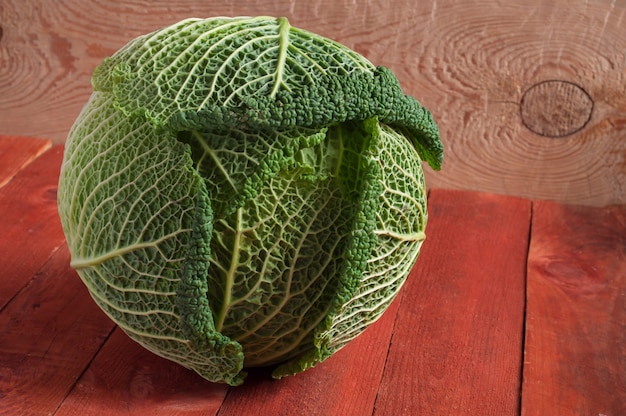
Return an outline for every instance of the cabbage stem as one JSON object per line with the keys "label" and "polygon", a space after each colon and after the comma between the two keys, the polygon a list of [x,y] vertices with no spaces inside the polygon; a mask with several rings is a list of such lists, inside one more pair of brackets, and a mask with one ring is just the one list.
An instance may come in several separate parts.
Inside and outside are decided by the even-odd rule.
{"label": "cabbage stem", "polygon": [[406,241],[424,241],[426,237],[425,233],[420,231],[412,233],[399,233],[387,230],[376,230],[375,233],[376,235],[390,237],[394,239]]}

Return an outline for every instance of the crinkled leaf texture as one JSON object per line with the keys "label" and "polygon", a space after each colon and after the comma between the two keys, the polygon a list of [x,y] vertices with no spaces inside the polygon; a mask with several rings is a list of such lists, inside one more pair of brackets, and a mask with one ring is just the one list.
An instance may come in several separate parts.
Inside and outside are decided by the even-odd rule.
{"label": "crinkled leaf texture", "polygon": [[427,218],[421,158],[439,170],[443,151],[433,117],[414,99],[403,94],[394,75],[334,41],[291,27],[285,18],[236,18],[190,19],[136,39],[99,65],[93,76],[94,93],[71,130],[66,145],[59,186],[59,212],[75,268],[99,306],[133,339],[153,352],[192,369],[209,380],[237,385],[243,381],[245,367],[273,365],[275,378],[298,373],[322,361],[347,344],[383,313],[400,289],[419,253]]}

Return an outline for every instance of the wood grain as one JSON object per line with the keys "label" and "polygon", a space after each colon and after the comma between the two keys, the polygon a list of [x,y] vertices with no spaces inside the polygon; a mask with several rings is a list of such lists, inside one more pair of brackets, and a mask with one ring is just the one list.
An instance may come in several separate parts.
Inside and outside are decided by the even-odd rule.
{"label": "wood grain", "polygon": [[[426,171],[427,181],[431,187],[475,190],[593,205],[626,203],[626,37],[622,34],[626,19],[626,1],[618,0],[501,1],[497,4],[478,0],[436,0],[415,2],[411,0],[313,0],[305,2],[270,0],[248,1],[185,1],[179,0],[139,1],[63,0],[52,3],[34,0],[3,0],[0,15],[3,36],[0,40],[0,133],[51,138],[56,143],[63,142],[71,125],[90,93],[89,77],[93,69],[104,58],[135,37],[189,16],[206,17],[220,15],[286,15],[293,25],[334,38],[368,57],[373,63],[390,67],[398,76],[406,92],[417,97],[433,113],[440,124],[447,155],[441,172]],[[579,130],[556,140],[528,129],[522,121],[522,99],[535,85],[552,80],[576,85],[588,94],[594,105],[589,122]],[[554,106],[568,106],[566,95],[561,101],[546,101],[536,109],[536,117],[555,112]]]}
{"label": "wood grain", "polygon": [[387,353],[399,302],[396,300],[377,322],[373,324],[362,334],[326,361],[301,374],[276,381],[270,379],[267,372],[257,371],[240,387],[231,389],[220,411],[219,416],[234,416],[250,414],[285,416],[296,414],[311,416],[363,416],[372,414],[387,357]]}
{"label": "wood grain", "polygon": [[0,188],[10,181],[18,172],[52,146],[50,140],[44,140],[36,138],[12,136],[6,136],[0,135]]}
{"label": "wood grain", "polygon": [[529,254],[527,296],[527,316],[522,403],[522,415],[527,416],[553,414],[592,415],[626,415],[626,206],[599,208],[568,206],[545,202],[534,202],[532,236]]}
{"label": "wood grain", "polygon": [[55,146],[39,157],[35,163],[31,163],[22,170],[8,183],[0,189],[0,205],[2,212],[0,219],[0,253],[2,253],[0,269],[4,272],[0,281],[0,311],[21,288],[26,285],[40,267],[49,259],[53,252],[66,241],[58,219],[56,197],[57,184],[63,152],[63,146]]}
{"label": "wood grain", "polygon": [[[424,35],[402,66],[406,68],[419,68],[407,74],[410,88],[423,78],[417,94],[432,98],[432,109],[441,126],[447,153],[442,172],[426,176],[432,187],[470,189],[535,198],[596,205],[626,202],[626,40],[623,31],[626,20],[626,1],[542,1],[506,2],[463,1],[425,2],[422,12],[430,11]],[[525,93],[538,84],[548,80],[563,81],[579,86],[592,98],[594,106],[590,121],[580,130],[560,139],[547,138],[528,129],[522,121],[521,103]],[[568,101],[547,103],[543,114],[553,113],[556,106],[569,106]]]}
{"label": "wood grain", "polygon": [[[70,127],[91,93],[90,77],[94,68],[105,58],[134,38],[189,17],[256,15],[289,16],[292,24],[332,37],[348,32],[350,27],[362,30],[362,12],[352,16],[355,5],[351,0],[343,0],[334,3],[331,11],[323,1],[304,2],[273,0],[236,2],[211,0],[205,1],[160,0],[156,1],[141,0],[132,2],[89,0],[62,0],[52,3],[39,0],[3,0],[0,10],[0,23],[3,33],[0,43],[0,134],[27,135],[52,139],[56,143],[64,142]],[[353,23],[347,27],[346,18]]]}
{"label": "wood grain", "polygon": [[158,416],[197,415],[207,416],[216,415],[228,390],[226,385],[209,383],[194,373],[173,362],[166,360],[151,353],[133,341],[118,328],[117,328],[59,408],[55,416],[79,415],[84,416],[114,416],[128,414]]}
{"label": "wood grain", "polygon": [[[14,298],[0,314],[0,415],[37,415],[52,414],[61,403],[114,327],[111,321],[98,309],[80,280],[74,273],[68,270],[69,252],[64,244],[34,276],[30,284]],[[13,269],[3,269],[5,275],[21,271]]]}
{"label": "wood grain", "polygon": [[483,194],[458,193],[454,191],[432,190],[429,199],[430,217],[423,251],[405,287],[383,378],[374,415],[518,415],[519,395],[521,381],[526,253],[530,220],[530,202],[521,199]]}

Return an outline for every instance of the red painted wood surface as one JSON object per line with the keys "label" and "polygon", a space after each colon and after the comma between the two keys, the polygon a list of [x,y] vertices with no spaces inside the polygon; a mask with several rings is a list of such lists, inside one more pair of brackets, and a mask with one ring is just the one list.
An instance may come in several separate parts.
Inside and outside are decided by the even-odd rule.
{"label": "red painted wood surface", "polygon": [[567,206],[546,202],[535,202],[529,260],[527,320],[524,384],[522,407],[524,416],[545,415],[606,415],[617,416],[626,414],[626,206],[598,208]]}
{"label": "red painted wood surface", "polygon": [[207,416],[216,415],[228,390],[226,385],[208,383],[193,372],[149,352],[126,336],[118,327],[71,391],[55,415],[69,415],[94,416],[130,414],[156,416],[197,415]]}
{"label": "red painted wood surface", "polygon": [[286,415],[362,415],[415,414],[504,415],[585,414],[614,416],[626,414],[626,350],[626,207],[583,208],[481,193],[435,190],[430,192],[428,237],[419,259],[399,297],[379,321],[335,356],[304,374],[275,381],[265,371],[253,371],[243,386],[234,388],[207,382],[192,372],[156,356],[134,343],[96,307],[75,272],[69,268],[69,258],[56,213],[55,190],[63,149],[55,146],[36,157],[37,140],[19,142],[0,139],[0,154],[9,147],[14,154],[4,168],[13,174],[0,190],[0,336],[0,415],[232,415],[251,414]]}
{"label": "red painted wood surface", "polygon": [[383,379],[374,415],[513,415],[518,413],[522,355],[526,256],[531,206],[528,200],[484,194],[432,190],[429,199],[429,220],[424,248],[404,291]]}
{"label": "red painted wood surface", "polygon": [[[0,309],[32,278],[42,265],[65,240],[58,219],[56,199],[56,191],[63,150],[63,146],[55,146],[40,156],[36,161],[29,164],[0,189],[0,205],[1,209],[0,234],[1,272],[0,287]],[[23,161],[32,155],[32,140],[25,140],[23,152],[18,152],[16,142],[1,140],[0,145],[9,144],[8,151],[16,155],[12,160],[16,167],[23,165]],[[5,170],[11,173],[12,169],[6,165]],[[24,157],[17,157],[21,153]]]}
{"label": "red painted wood surface", "polygon": [[0,136],[0,188],[8,182],[22,169],[41,154],[51,147],[51,141],[27,137],[13,136]]}
{"label": "red painted wood surface", "polygon": [[[13,415],[42,414],[52,414],[62,402],[108,336],[115,325],[99,310],[74,272],[68,269],[69,253],[65,244],[36,272],[27,286],[0,312],[0,414]],[[3,269],[3,280],[9,272],[13,269]]]}

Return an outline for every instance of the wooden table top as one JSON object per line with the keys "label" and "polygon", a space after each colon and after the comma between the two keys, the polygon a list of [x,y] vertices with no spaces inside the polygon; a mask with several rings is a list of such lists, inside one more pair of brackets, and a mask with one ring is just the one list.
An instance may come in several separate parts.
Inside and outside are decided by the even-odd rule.
{"label": "wooden table top", "polygon": [[253,371],[242,387],[231,387],[206,382],[194,373],[150,353],[133,342],[98,309],[75,272],[69,268],[69,255],[56,212],[56,189],[63,148],[46,140],[0,135],[0,409],[2,415],[240,415],[610,415],[626,415],[626,206],[586,207],[475,192],[432,189],[429,194],[429,222],[423,252],[399,296],[382,318],[344,349],[312,370],[283,380],[271,380],[265,371]]}

